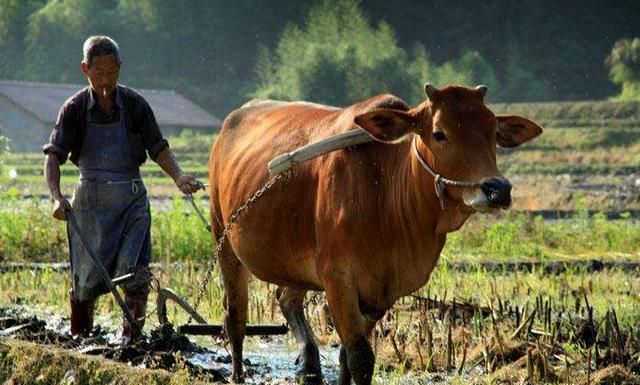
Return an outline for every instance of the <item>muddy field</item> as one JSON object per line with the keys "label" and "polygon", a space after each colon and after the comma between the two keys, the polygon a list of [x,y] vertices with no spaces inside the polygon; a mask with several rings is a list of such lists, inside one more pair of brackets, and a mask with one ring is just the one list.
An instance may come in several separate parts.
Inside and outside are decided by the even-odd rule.
{"label": "muddy field", "polygon": [[[551,262],[543,266],[529,264],[490,272],[467,265],[443,265],[426,288],[400,301],[379,324],[372,338],[377,357],[376,384],[441,383],[445,384],[486,383],[520,384],[525,383],[640,384],[640,335],[636,320],[639,316],[640,288],[637,265],[621,265],[587,262],[558,271],[553,266],[563,265]],[[12,384],[25,383],[40,378],[40,383],[119,383],[120,363],[126,364],[126,373],[131,370],[146,378],[143,383],[203,383],[226,382],[230,374],[230,358],[223,338],[179,336],[171,325],[159,325],[152,309],[147,324],[145,341],[132,348],[119,348],[117,312],[112,309],[109,320],[101,319],[92,339],[70,338],[64,312],[50,312],[23,295],[24,304],[0,307],[0,380]],[[295,383],[296,348],[291,336],[279,337],[248,337],[245,344],[247,352],[245,356],[249,383],[282,384]],[[325,383],[336,383],[338,368],[338,342],[322,295],[312,295],[307,300],[307,313],[320,342]],[[276,310],[264,310],[273,306],[266,293],[263,302],[251,301],[253,310],[261,308],[265,318],[257,321],[277,322],[283,320]],[[20,274],[64,276],[64,271],[14,269],[6,270],[4,274]],[[45,366],[24,367],[35,349],[51,362]],[[99,373],[114,373],[111,382],[89,381]],[[76,370],[64,363],[90,359]],[[452,298],[451,287],[458,287]]]}
{"label": "muddy field", "polygon": [[[29,383],[28,378],[46,379],[46,383],[64,383],[66,377],[72,376],[80,383],[86,382],[92,374],[86,371],[61,370],[41,367],[42,373],[35,372],[21,373],[16,370],[27,357],[19,352],[27,346],[31,349],[40,349],[40,353],[64,357],[76,357],[88,356],[94,358],[91,362],[96,365],[118,369],[118,362],[130,368],[137,368],[142,373],[154,373],[170,379],[176,374],[185,378],[187,382],[198,381],[205,383],[227,383],[231,373],[231,359],[223,338],[200,338],[200,344],[192,341],[184,335],[177,334],[172,324],[159,325],[147,332],[144,340],[131,347],[121,347],[117,331],[97,326],[90,337],[69,336],[68,321],[58,314],[46,314],[25,306],[0,307],[0,370],[0,379],[12,384]],[[248,350],[244,361],[249,383],[281,384],[295,382],[295,363],[296,355],[283,337],[247,337]],[[337,377],[338,345],[323,348],[323,354],[328,360],[323,368],[326,380],[335,382]],[[64,366],[65,359],[60,359],[58,365]],[[124,383],[129,383],[123,378]]]}
{"label": "muddy field", "polygon": [[[428,284],[412,295],[401,299],[377,326],[371,340],[377,355],[374,384],[640,384],[640,232],[640,182],[637,120],[620,123],[600,121],[600,110],[591,123],[568,124],[584,115],[569,116],[561,113],[562,121],[546,120],[544,136],[516,151],[498,150],[499,167],[513,183],[514,204],[510,213],[497,217],[474,217],[462,230],[449,236],[442,258]],[[230,374],[230,356],[224,338],[181,336],[174,331],[188,319],[182,310],[169,307],[169,320],[176,326],[160,325],[154,312],[155,293],[151,294],[145,342],[133,348],[119,348],[120,319],[115,302],[106,297],[100,301],[98,327],[91,339],[69,338],[67,313],[68,265],[59,262],[67,259],[65,229],[48,226],[50,203],[42,174],[42,154],[32,154],[11,154],[4,165],[18,176],[0,189],[3,200],[0,221],[0,330],[0,384],[181,384],[227,382]],[[161,283],[194,300],[196,284],[202,281],[212,248],[210,237],[186,202],[176,197],[175,185],[149,162],[142,169],[154,209],[154,273]],[[291,334],[277,337],[249,337],[244,341],[249,384],[295,384],[297,348]],[[308,296],[306,312],[320,345],[325,383],[337,383],[339,343],[322,294]],[[281,324],[284,320],[277,307],[273,286],[253,281],[249,307],[251,323]],[[171,142],[187,171],[206,181],[208,152],[213,137],[206,137],[196,151],[193,137]],[[219,324],[222,319],[222,286],[216,270],[199,311],[206,319]],[[75,168],[63,168],[62,189],[69,195],[78,177]],[[208,205],[205,192],[196,196],[203,209]],[[563,106],[546,105],[545,110]]]}
{"label": "muddy field", "polygon": [[[476,218],[448,240],[448,245],[427,286],[400,300],[378,325],[372,339],[377,358],[374,384],[526,384],[564,383],[579,384],[640,383],[640,264],[637,212],[630,208],[605,213],[567,207],[561,210]],[[145,341],[138,346],[125,349],[119,347],[120,316],[112,299],[106,295],[100,302],[94,337],[85,340],[68,336],[68,263],[42,263],[62,260],[65,229],[52,230],[34,225],[47,219],[46,207],[26,204],[16,209],[5,210],[0,229],[15,238],[11,249],[8,236],[0,246],[15,255],[0,265],[0,384],[124,384],[133,381],[140,384],[226,383],[230,375],[230,356],[224,338],[181,336],[174,331],[188,319],[184,312],[171,305],[167,316],[176,327],[160,324],[155,313],[155,292],[151,294]],[[189,208],[178,199],[156,213],[155,250],[161,255],[151,267],[159,282],[193,300],[196,286],[204,279],[206,260],[193,257],[210,255],[211,240]],[[244,345],[249,384],[295,384],[297,348],[291,334],[279,337],[248,337]],[[319,340],[325,383],[337,383],[339,343],[322,293],[307,296],[306,314]],[[281,324],[284,320],[275,301],[275,287],[253,280],[250,301],[250,323]],[[199,311],[206,319],[219,324],[222,319],[222,284],[216,267]],[[15,229],[24,229],[27,239]],[[43,258],[55,248],[58,253]]]}

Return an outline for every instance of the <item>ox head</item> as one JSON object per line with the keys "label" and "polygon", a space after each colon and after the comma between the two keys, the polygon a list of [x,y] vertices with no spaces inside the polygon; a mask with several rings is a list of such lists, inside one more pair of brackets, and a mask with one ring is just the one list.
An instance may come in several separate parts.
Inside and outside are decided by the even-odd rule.
{"label": "ox head", "polygon": [[483,100],[487,90],[487,86],[479,86],[474,89],[457,86],[449,86],[438,90],[427,82],[425,89],[428,99],[416,108],[406,111],[391,109],[377,109],[357,116],[354,121],[380,142],[400,142],[408,138],[413,141],[411,151],[424,167],[424,176],[435,178],[435,188],[444,209],[445,197],[461,203],[472,211],[489,211],[508,208],[511,204],[511,183],[498,172],[496,161],[496,147],[515,147],[539,135],[543,131],[539,125],[523,117],[511,115],[496,115],[488,109]]}

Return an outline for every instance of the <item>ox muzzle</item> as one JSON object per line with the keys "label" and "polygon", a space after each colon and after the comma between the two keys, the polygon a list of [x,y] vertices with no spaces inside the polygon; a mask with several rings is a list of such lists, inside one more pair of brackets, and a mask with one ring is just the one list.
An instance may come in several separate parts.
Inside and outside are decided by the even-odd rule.
{"label": "ox muzzle", "polygon": [[497,209],[508,209],[512,203],[511,194],[512,185],[505,177],[490,177],[482,179],[480,182],[473,182],[448,179],[437,173],[433,170],[422,156],[418,150],[417,144],[417,140],[413,140],[413,148],[419,162],[422,166],[430,175],[434,177],[434,186],[442,209],[445,209],[445,192],[448,185],[466,188],[471,190],[462,196],[465,204],[478,211],[485,212],[490,212]]}
{"label": "ox muzzle", "polygon": [[510,182],[506,178],[500,177],[491,177],[481,181],[480,185],[471,196],[466,197],[464,200],[466,204],[481,212],[491,211],[497,209],[507,209],[511,206],[512,200],[511,194],[512,186]]}

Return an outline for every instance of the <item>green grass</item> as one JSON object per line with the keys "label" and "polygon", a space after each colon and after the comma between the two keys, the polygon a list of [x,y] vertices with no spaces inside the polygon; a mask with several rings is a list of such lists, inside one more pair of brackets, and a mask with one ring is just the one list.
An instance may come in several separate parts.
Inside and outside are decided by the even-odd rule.
{"label": "green grass", "polygon": [[605,175],[618,173],[629,174],[637,172],[640,161],[640,124],[634,128],[622,129],[602,127],[574,128],[554,128],[548,129],[538,138],[515,149],[498,149],[498,166],[505,175],[537,175],[541,174],[558,175],[563,174],[586,175]]}
{"label": "green grass", "polygon": [[[0,261],[17,261],[58,262],[67,260],[67,242],[65,224],[50,217],[51,203],[37,200],[22,201],[17,191],[13,190],[0,196]],[[190,207],[183,200],[175,198],[170,209],[159,211],[152,209],[152,225],[153,255],[156,260],[168,262],[190,260],[203,262],[208,260],[212,253],[212,241],[209,233]],[[201,209],[206,213],[207,209],[200,201]]]}
{"label": "green grass", "polygon": [[556,306],[571,309],[575,307],[576,300],[583,304],[583,292],[587,294],[589,301],[596,314],[603,315],[611,308],[616,309],[621,327],[634,327],[640,314],[640,283],[635,274],[614,269],[610,271],[591,272],[585,273],[581,268],[571,269],[559,275],[546,275],[541,272],[521,272],[501,274],[489,274],[481,268],[465,273],[448,268],[446,264],[438,264],[428,284],[415,294],[423,296],[436,295],[440,298],[446,297],[450,300],[454,297],[458,298],[459,302],[466,301],[471,303],[488,305],[492,303],[497,306],[497,298],[506,303],[523,305],[527,302],[535,301],[536,296],[552,300]]}
{"label": "green grass", "polygon": [[584,208],[576,213],[572,219],[555,221],[545,221],[541,216],[533,217],[523,214],[507,214],[499,219],[485,215],[476,215],[457,232],[449,234],[443,254],[445,260],[450,262],[463,261],[499,261],[522,260],[538,261],[594,259],[603,260],[633,260],[640,261],[640,223],[627,217],[616,220],[608,220],[601,212],[590,217]]}
{"label": "green grass", "polygon": [[[616,220],[607,220],[602,213],[590,217],[584,206],[570,220],[545,221],[540,217],[531,217],[525,214],[505,214],[500,217],[476,215],[457,232],[449,234],[443,254],[450,261],[508,260],[521,259],[536,261],[594,258],[608,260],[640,260],[640,223],[628,217]],[[18,193],[1,195],[0,214],[0,260],[13,261],[53,262],[66,260],[67,246],[65,224],[50,217],[51,203],[37,200],[22,201]],[[166,209],[160,210],[152,209],[152,241],[154,260],[165,262],[188,261],[205,262],[212,257],[213,240],[191,206],[176,197]],[[200,208],[206,213],[207,207],[200,201]]]}
{"label": "green grass", "polygon": [[105,384],[120,385],[124,384],[169,385],[204,384],[204,381],[200,381],[190,376],[184,364],[180,364],[178,369],[172,373],[162,370],[145,370],[121,363],[62,350],[52,347],[46,347],[30,343],[0,338],[0,382],[7,384]]}
{"label": "green grass", "polygon": [[[44,163],[44,157],[42,153],[10,153],[2,156],[2,163],[0,178],[0,190],[13,187],[23,195],[48,195],[49,191],[44,179],[43,167]],[[170,145],[183,171],[192,174],[200,180],[206,181],[208,174],[208,161],[210,148],[217,134],[211,135],[187,135],[169,138]],[[164,194],[168,187],[173,187],[173,182],[153,160],[147,159],[140,169],[142,177],[152,193],[156,193],[154,187],[160,187],[160,194]],[[64,193],[70,196],[77,181],[79,173],[77,167],[68,160],[61,168],[61,187]],[[12,170],[17,174],[16,178],[10,179],[8,173]]]}
{"label": "green grass", "polygon": [[[540,273],[490,274],[481,269],[469,272],[453,271],[446,262],[516,261],[543,261],[594,259],[617,261],[640,261],[640,222],[629,218],[608,221],[602,213],[590,217],[583,203],[573,218],[559,221],[547,221],[522,214],[508,214],[498,217],[476,215],[458,232],[450,234],[442,258],[428,284],[417,292],[418,296],[436,295],[449,301],[454,297],[485,306],[497,306],[498,301],[514,306],[530,308],[538,297],[568,311],[585,293],[588,297],[599,320],[614,306],[622,328],[635,327],[640,314],[640,286],[636,275],[618,270],[586,273],[577,267],[558,276],[547,276]],[[593,180],[605,183],[612,180],[610,174],[636,172],[640,161],[640,104],[617,104],[612,102],[603,104],[513,105],[503,107],[511,113],[521,113],[547,124],[544,136],[515,150],[499,150],[499,166],[507,176],[519,175],[560,174],[588,175]],[[58,262],[67,260],[65,225],[50,218],[51,203],[34,200],[21,200],[24,194],[47,194],[42,174],[43,154],[11,154],[4,158],[3,174],[14,167],[19,177],[11,182],[3,176],[0,191],[0,261]],[[177,197],[166,210],[153,210],[152,233],[154,260],[162,263],[154,272],[162,286],[171,287],[192,303],[205,273],[203,267],[212,257],[213,241],[190,207]],[[382,329],[395,331],[381,336],[378,347],[377,383],[406,383],[426,381],[415,356],[408,358],[413,348],[424,334],[426,317],[415,311],[421,306],[417,299],[406,297],[400,301],[383,323]],[[0,274],[0,305],[20,303],[63,314],[68,313],[69,272],[43,271],[15,271]],[[213,136],[203,137],[183,136],[169,140],[184,170],[204,179]],[[252,280],[249,318],[251,323],[283,322],[274,297],[275,286]],[[210,322],[220,323],[222,317],[222,286],[217,266],[199,311]],[[141,169],[147,185],[177,194],[170,181],[153,162],[147,162]],[[98,322],[118,328],[119,321],[117,304],[108,296],[100,300]],[[434,333],[437,365],[442,368],[446,346],[445,323],[429,317]],[[574,376],[584,374],[584,348],[574,344],[566,344],[563,350],[582,363],[574,366]],[[315,330],[319,330],[323,296],[318,296],[319,301],[308,301],[307,313]],[[69,195],[77,179],[77,170],[66,164],[63,168],[63,189]],[[485,344],[488,335],[470,333],[471,337],[463,337],[457,349],[468,343],[471,347]],[[184,323],[188,317],[181,311],[170,305],[168,318],[176,324]],[[407,349],[405,359],[399,359],[390,346],[393,335],[402,352]],[[515,326],[509,321],[499,321],[502,336],[510,334]],[[325,343],[337,341],[335,333],[320,332],[320,340]],[[478,329],[491,330],[491,319],[477,320]],[[478,380],[483,383],[500,382],[495,377],[485,376]],[[453,383],[465,383],[465,377],[453,377],[448,380]],[[581,316],[573,312],[572,318],[560,317],[563,324]],[[156,317],[151,317],[147,329],[157,325]],[[149,303],[154,304],[153,292]],[[536,320],[536,328],[543,328]]]}

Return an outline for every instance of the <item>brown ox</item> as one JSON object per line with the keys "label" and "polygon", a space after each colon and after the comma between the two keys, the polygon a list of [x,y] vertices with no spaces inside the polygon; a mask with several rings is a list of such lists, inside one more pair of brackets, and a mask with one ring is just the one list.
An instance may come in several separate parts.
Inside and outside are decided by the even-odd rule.
{"label": "brown ox", "polygon": [[[212,148],[209,169],[211,212],[216,240],[220,235],[231,214],[269,179],[267,164],[274,157],[314,141],[361,127],[379,141],[330,153],[297,166],[290,177],[279,182],[251,207],[234,228],[219,258],[226,296],[225,326],[231,342],[234,382],[243,381],[242,349],[247,311],[249,274],[281,286],[278,291],[281,309],[301,347],[300,372],[309,384],[321,381],[318,349],[303,312],[303,299],[307,290],[324,290],[336,329],[342,342],[340,383],[370,384],[375,358],[367,338],[375,324],[399,297],[410,294],[427,282],[446,240],[447,233],[457,230],[473,212],[509,207],[511,186],[496,167],[496,145],[513,147],[537,136],[543,130],[532,121],[516,116],[495,116],[483,103],[486,87],[469,88],[450,86],[439,90],[427,84],[428,99],[414,109],[393,95],[380,95],[342,109],[302,102],[252,101],[231,113],[225,120],[220,134]],[[478,182],[473,186],[448,186],[442,193],[444,210],[434,187],[434,176],[421,164],[418,153],[434,172],[452,180]]]}

